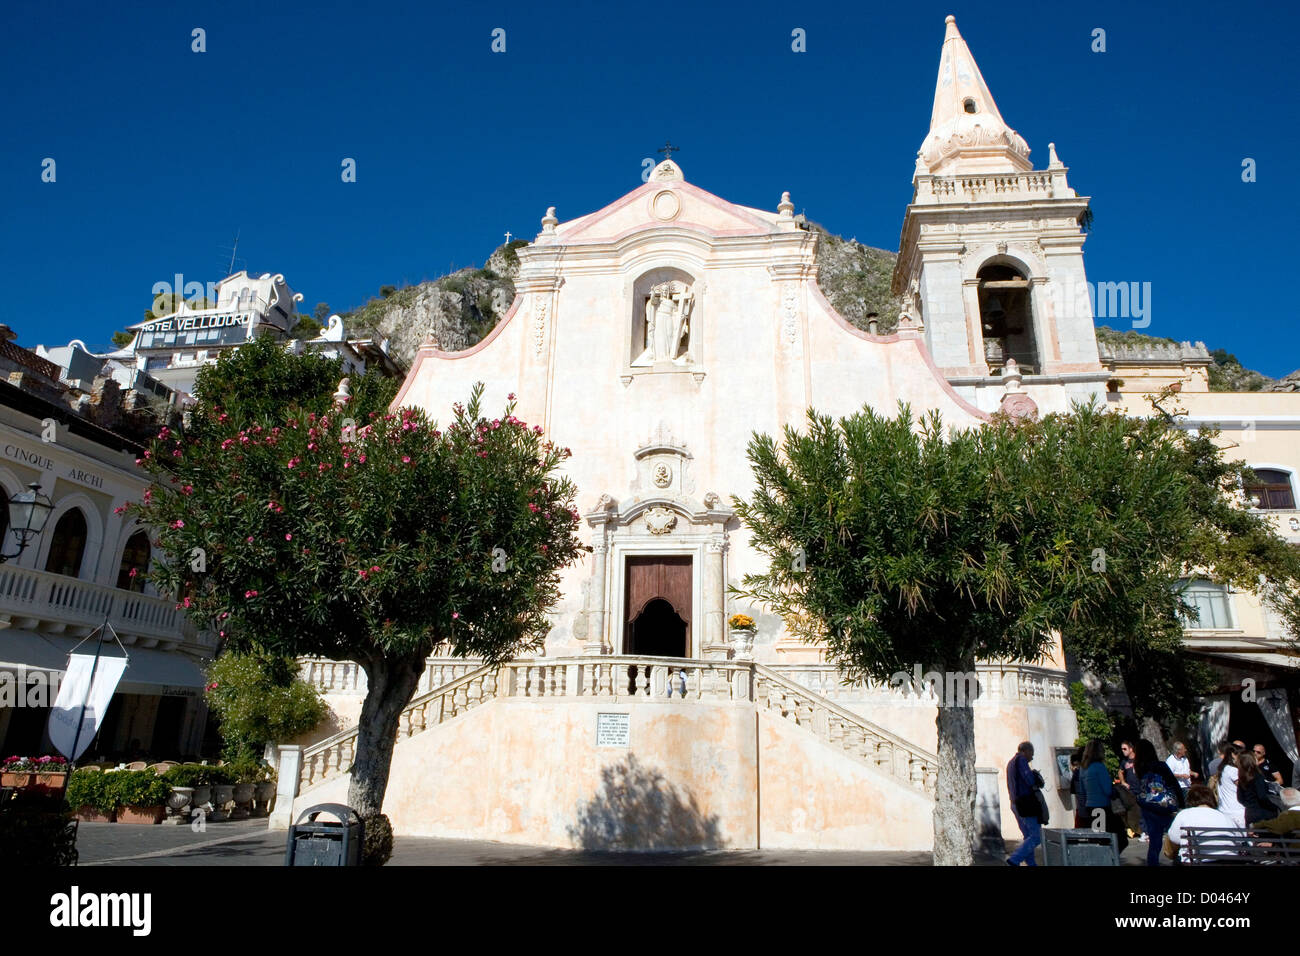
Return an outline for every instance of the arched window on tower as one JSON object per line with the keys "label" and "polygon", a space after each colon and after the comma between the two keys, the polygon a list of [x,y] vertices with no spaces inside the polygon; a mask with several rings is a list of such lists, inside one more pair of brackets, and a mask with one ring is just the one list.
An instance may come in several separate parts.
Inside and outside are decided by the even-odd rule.
{"label": "arched window on tower", "polygon": [[1244,490],[1247,497],[1257,501],[1256,507],[1262,510],[1290,510],[1296,508],[1290,473],[1279,469],[1253,469],[1256,480],[1254,484],[1248,484]]}
{"label": "arched window on tower", "polygon": [[986,360],[993,374],[999,374],[1008,359],[1014,359],[1023,374],[1037,374],[1041,372],[1038,349],[1034,336],[1034,327],[1028,279],[1013,267],[1001,264],[984,266],[979,272],[979,304]]}
{"label": "arched window on tower", "polygon": [[127,541],[120,564],[116,587],[141,593],[144,589],[144,576],[149,568],[151,549],[148,534],[142,530],[134,533]]}
{"label": "arched window on tower", "polygon": [[54,528],[45,568],[47,572],[75,577],[79,575],[87,541],[87,523],[80,508],[72,508],[61,517]]}

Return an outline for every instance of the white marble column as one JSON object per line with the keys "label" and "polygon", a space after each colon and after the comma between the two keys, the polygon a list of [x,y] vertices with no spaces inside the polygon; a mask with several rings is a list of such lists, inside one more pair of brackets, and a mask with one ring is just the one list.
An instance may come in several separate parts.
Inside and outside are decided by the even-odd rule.
{"label": "white marble column", "polygon": [[606,603],[605,584],[606,580],[608,545],[605,533],[605,525],[598,525],[596,536],[593,541],[593,575],[589,595],[588,631],[583,647],[583,655],[599,655],[607,652],[604,636],[605,631]]}
{"label": "white marble column", "polygon": [[724,659],[728,656],[724,623],[726,586],[724,564],[724,554],[726,546],[725,534],[720,531],[710,536],[706,546],[703,595],[705,618],[704,639],[702,649],[703,657],[707,659]]}

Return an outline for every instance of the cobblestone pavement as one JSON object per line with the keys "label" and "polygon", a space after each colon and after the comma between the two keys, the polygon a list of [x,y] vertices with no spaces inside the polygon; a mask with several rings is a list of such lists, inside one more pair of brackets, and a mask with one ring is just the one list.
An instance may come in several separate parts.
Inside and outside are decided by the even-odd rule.
{"label": "cobblestone pavement", "polygon": [[[390,866],[569,865],[613,865],[930,866],[931,856],[925,852],[861,852],[776,850],[669,853],[609,853],[527,846],[494,842],[398,836]],[[267,830],[265,820],[245,820],[208,824],[204,832],[195,832],[188,826],[143,826],[116,824],[81,824],[77,839],[81,865],[170,866],[280,866],[283,862],[287,832]],[[1144,865],[1146,845],[1134,840],[1122,856],[1123,865]],[[977,861],[978,865],[1002,866],[1001,858],[986,857]]]}

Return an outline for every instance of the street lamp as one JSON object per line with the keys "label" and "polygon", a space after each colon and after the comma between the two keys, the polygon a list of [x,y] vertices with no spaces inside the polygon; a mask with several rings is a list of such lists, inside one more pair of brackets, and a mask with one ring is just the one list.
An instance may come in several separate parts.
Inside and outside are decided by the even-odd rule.
{"label": "street lamp", "polygon": [[32,539],[42,532],[53,508],[51,500],[40,492],[40,484],[32,481],[28,487],[28,491],[15,494],[9,501],[9,529],[14,533],[18,543],[18,551],[12,554],[5,554],[0,551],[0,565],[10,559],[20,556]]}

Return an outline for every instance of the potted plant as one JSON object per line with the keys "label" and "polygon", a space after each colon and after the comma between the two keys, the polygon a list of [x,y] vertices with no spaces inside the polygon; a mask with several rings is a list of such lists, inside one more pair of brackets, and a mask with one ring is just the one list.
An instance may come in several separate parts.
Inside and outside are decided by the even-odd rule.
{"label": "potted plant", "polygon": [[276,792],[277,777],[274,768],[265,763],[263,778],[256,783],[254,797],[258,814],[269,815]]}
{"label": "potted plant", "polygon": [[72,772],[67,782],[65,797],[66,803],[73,811],[79,821],[88,823],[103,822],[114,822],[116,805],[113,797],[109,791],[109,775],[97,769],[91,768],[83,768]]}
{"label": "potted plant", "polygon": [[229,819],[230,815],[229,807],[234,803],[234,778],[231,773],[228,765],[209,767],[212,790],[212,801],[214,808],[208,819],[219,821]]}
{"label": "potted plant", "polygon": [[171,794],[171,786],[151,769],[135,771],[118,771],[107,774],[109,791],[117,805],[117,823],[156,824],[164,818],[166,804]]}
{"label": "potted plant", "polygon": [[67,762],[62,756],[50,756],[30,757],[10,756],[0,766],[0,785],[32,790],[47,795],[58,793],[64,789],[67,772]]}
{"label": "potted plant", "polygon": [[732,614],[728,621],[734,659],[747,659],[752,657],[754,638],[756,631],[756,622],[746,614]]}

